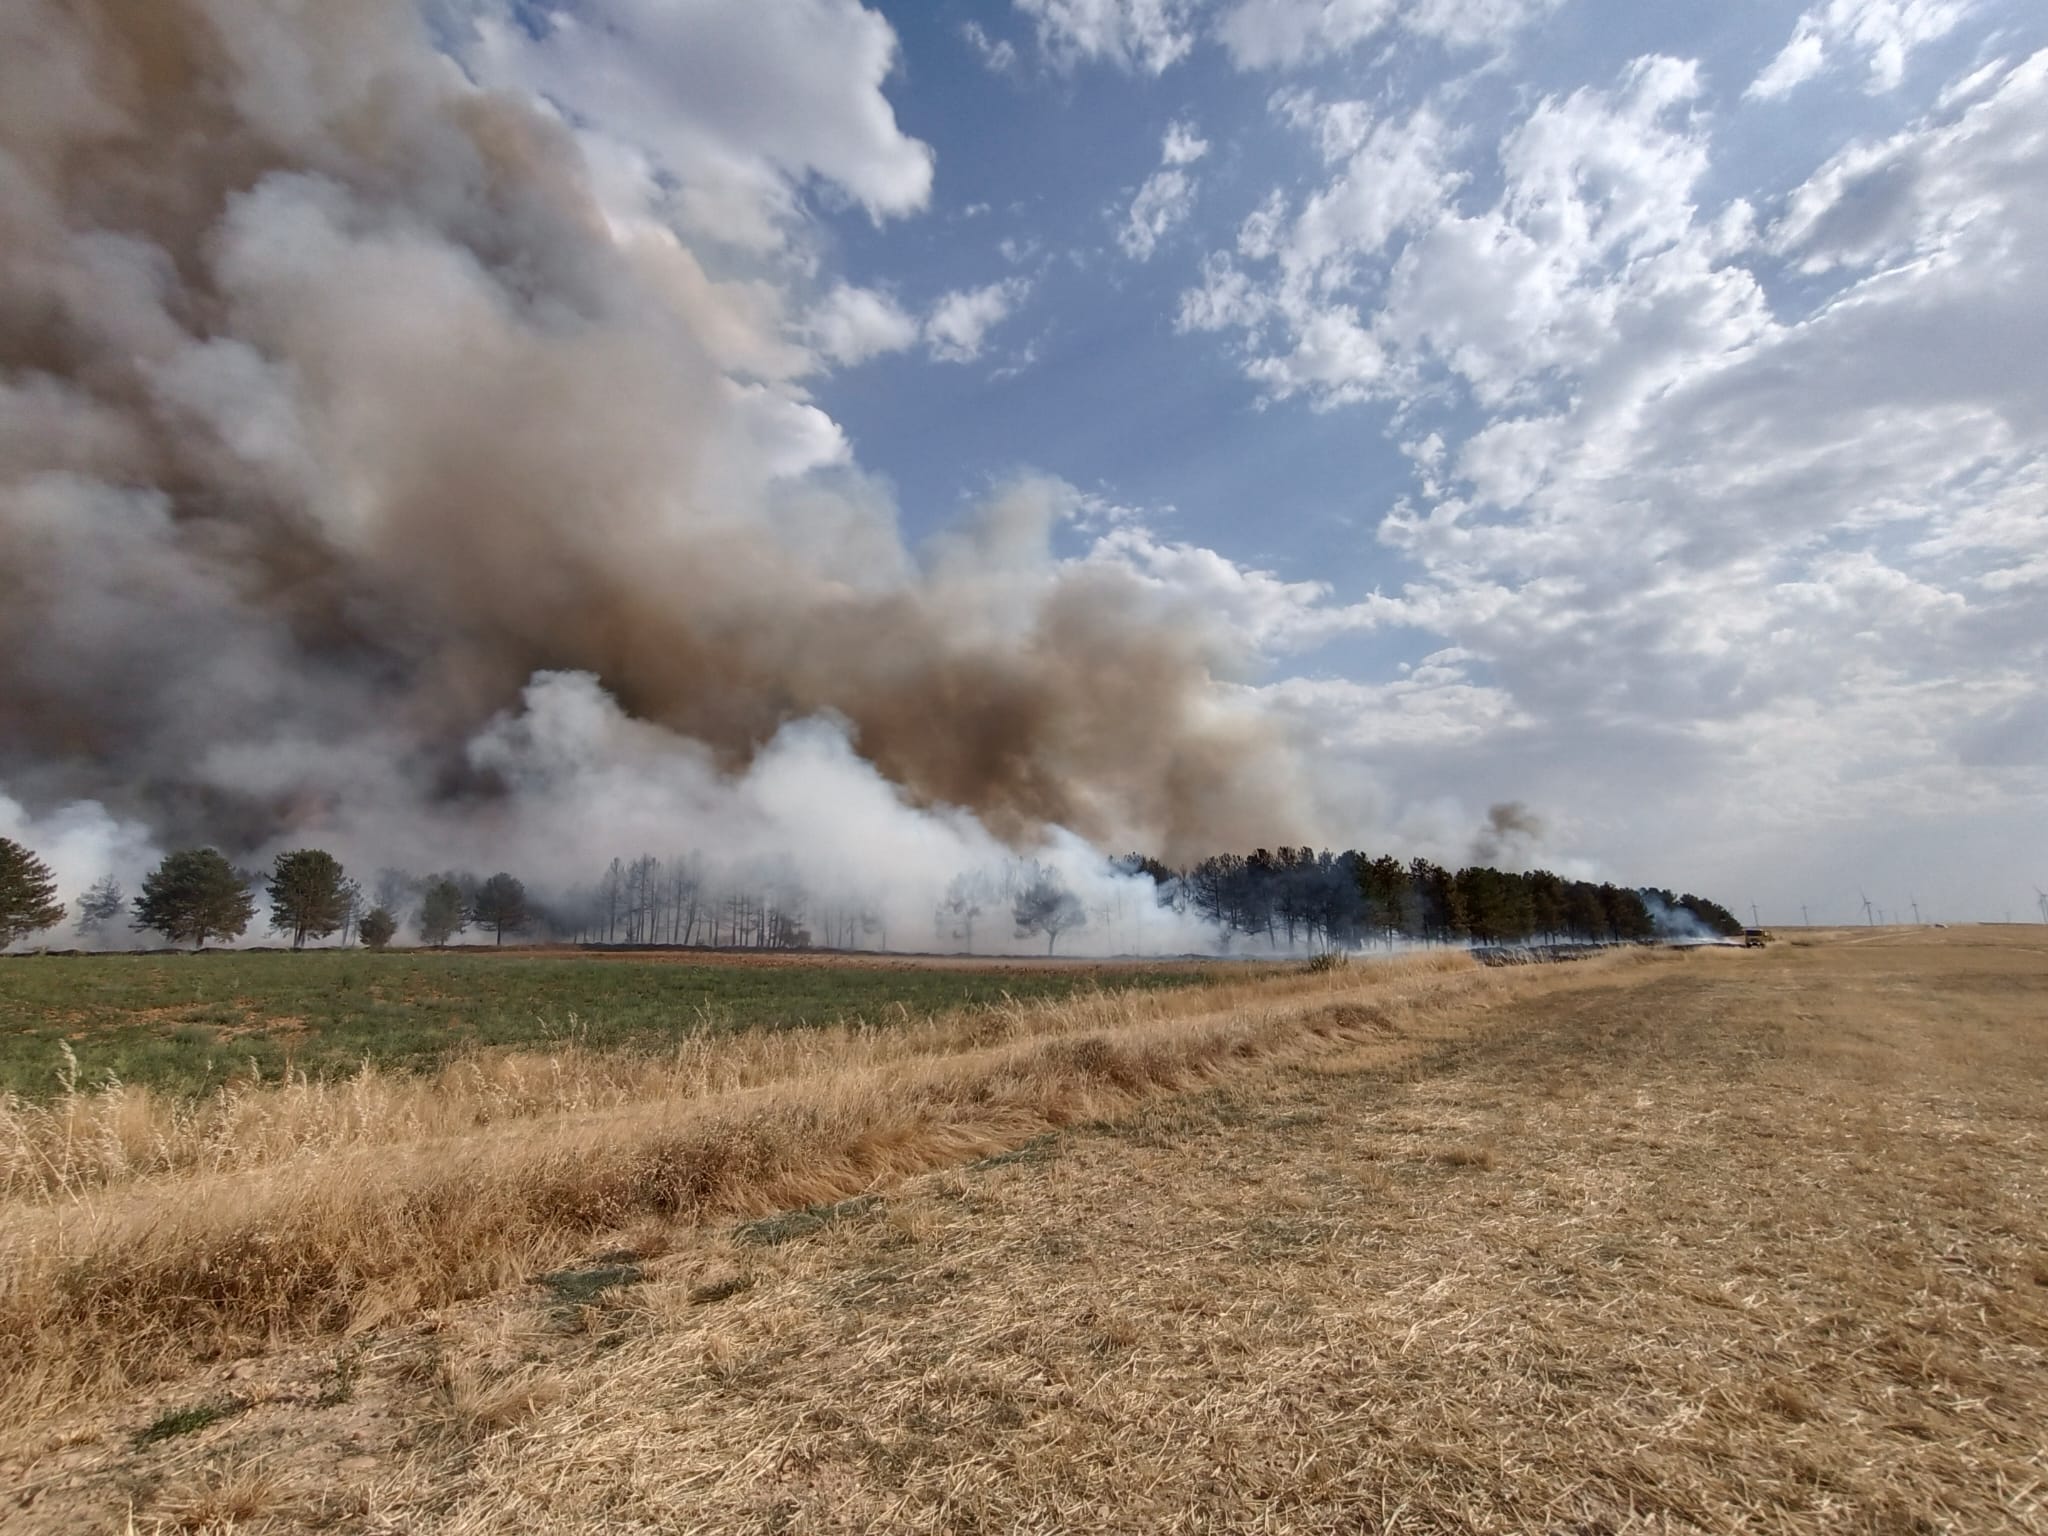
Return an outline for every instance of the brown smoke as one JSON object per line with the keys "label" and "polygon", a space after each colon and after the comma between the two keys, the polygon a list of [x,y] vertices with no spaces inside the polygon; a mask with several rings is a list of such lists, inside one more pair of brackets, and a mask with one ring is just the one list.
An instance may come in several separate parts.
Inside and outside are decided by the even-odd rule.
{"label": "brown smoke", "polygon": [[1301,839],[1292,754],[1213,680],[1232,660],[1200,614],[1175,609],[1115,570],[1045,557],[1055,491],[1021,485],[921,556],[902,549],[889,509],[861,484],[791,486],[748,463],[704,285],[665,281],[649,262],[690,263],[687,251],[636,252],[609,231],[572,136],[529,100],[478,88],[434,48],[415,9],[399,0],[13,0],[0,15],[0,735],[0,784],[45,800],[91,794],[145,813],[169,834],[260,842],[318,814],[371,760],[431,795],[487,796],[459,747],[540,668],[593,671],[631,712],[704,742],[736,769],[787,720],[827,710],[848,719],[861,752],[920,801],[963,805],[1012,838],[1049,823],[1168,854]]}

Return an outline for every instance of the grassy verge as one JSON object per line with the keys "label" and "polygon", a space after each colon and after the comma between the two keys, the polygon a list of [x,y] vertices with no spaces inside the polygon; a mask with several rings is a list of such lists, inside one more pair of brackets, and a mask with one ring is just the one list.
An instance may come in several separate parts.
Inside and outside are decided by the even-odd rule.
{"label": "grassy verge", "polygon": [[[0,1361],[0,1530],[500,1532],[857,1530],[1726,1533],[2038,1532],[2048,1511],[2048,959],[2036,943],[1954,933],[1496,972],[1410,970],[1043,1005],[892,1030],[729,1038],[706,1049],[743,1053],[689,1085],[637,1078],[651,1098],[419,1134],[412,1099],[370,1100],[358,1153],[307,1151],[236,1175],[167,1174],[0,1208],[0,1243],[57,1218],[107,1289],[89,1306],[0,1319],[29,1352]],[[307,1288],[277,1329],[215,1330],[228,1306],[278,1282],[285,1259],[349,1262],[351,1285]],[[15,1306],[51,1273],[27,1263],[4,1271]],[[450,1292],[445,1265],[465,1252],[491,1267]],[[273,1122],[310,1109],[272,1098]]]}
{"label": "grassy verge", "polygon": [[89,1089],[109,1080],[188,1096],[297,1071],[318,1079],[347,1075],[368,1062],[390,1069],[427,1072],[477,1047],[548,1047],[571,1039],[592,1050],[661,1050],[693,1032],[813,1027],[852,1019],[905,1022],[958,1009],[1063,997],[1102,987],[1147,990],[1197,983],[1206,972],[1187,966],[941,968],[909,965],[752,965],[663,958],[314,950],[301,953],[216,952],[197,955],[77,955],[0,957],[0,1092],[43,1101],[61,1093],[68,1078]]}
{"label": "grassy verge", "polygon": [[[920,1168],[981,1158],[1251,1061],[1333,1038],[1372,1037],[1395,1009],[1421,1010],[1453,993],[1472,1003],[1533,985],[1443,954],[1347,973],[1270,975],[1175,991],[1091,992],[881,1030],[836,1029],[702,1039],[673,1059],[627,1058],[582,1051],[464,1063],[426,1080],[367,1074],[345,1084],[300,1083],[186,1107],[132,1090],[16,1114],[11,1132],[14,1196],[0,1211],[0,1420],[32,1422],[39,1405],[178,1372],[194,1358],[310,1333],[375,1326],[571,1267],[598,1237],[623,1235],[620,1252],[645,1248],[644,1230],[725,1213],[757,1216],[829,1206]],[[38,1178],[66,1156],[83,1158],[65,1178]]]}
{"label": "grassy verge", "polygon": [[[274,1346],[258,1361],[223,1360],[47,1431],[39,1457],[0,1466],[32,1491],[12,1513],[23,1530],[560,1532],[1167,1531],[1587,1536],[1960,1536],[2048,1528],[2048,954],[2022,934],[1984,944],[1955,934],[1495,973],[1397,977],[1387,986],[1240,998],[1227,1019],[1136,1017],[1030,1043],[1040,1072],[1091,1071],[1053,1106],[1068,1119],[984,1157],[851,1194],[797,1196],[767,1221],[727,1219],[586,1242],[575,1261],[408,1325],[365,1330],[352,1401],[329,1405],[333,1341]],[[1233,1044],[1179,1094],[1133,1091],[1149,1052],[1218,1027]],[[247,1410],[135,1451],[133,1438],[168,1415],[237,1398]]]}

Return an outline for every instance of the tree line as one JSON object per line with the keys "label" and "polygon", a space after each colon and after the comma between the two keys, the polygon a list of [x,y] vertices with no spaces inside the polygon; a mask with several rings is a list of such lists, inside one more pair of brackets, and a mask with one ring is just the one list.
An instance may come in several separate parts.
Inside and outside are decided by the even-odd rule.
{"label": "tree line", "polygon": [[[698,854],[660,857],[649,852],[630,859],[614,857],[593,881],[570,889],[550,904],[544,919],[555,936],[578,943],[628,947],[660,946],[753,949],[889,949],[890,907],[877,892],[823,897],[808,890],[791,863],[750,874],[713,874]],[[1006,921],[1014,938],[1045,938],[1050,954],[1063,934],[1087,926],[1088,912],[1055,871],[1031,859],[1013,859],[994,870],[957,875],[935,906],[930,940],[972,951]],[[919,946],[928,941],[922,931],[897,935]]]}
{"label": "tree line", "polygon": [[[95,882],[79,899],[78,932],[89,937],[106,933],[125,912],[135,931],[153,931],[176,944],[240,940],[257,915],[259,887],[268,905],[270,931],[289,937],[293,947],[339,935],[342,943],[382,948],[398,934],[402,920],[392,907],[417,899],[415,920],[425,942],[440,946],[472,926],[491,932],[497,942],[526,930],[533,914],[522,881],[503,871],[483,880],[451,873],[420,880],[381,878],[374,903],[331,853],[314,848],[281,852],[265,873],[238,869],[216,848],[193,848],[169,852],[146,877],[132,903],[112,875]],[[68,908],[57,900],[54,876],[42,859],[12,840],[0,838],[0,947],[63,922]]]}
{"label": "tree line", "polygon": [[1671,925],[1666,912],[1686,912],[1703,930],[1724,936],[1739,934],[1743,926],[1724,906],[1688,893],[1567,879],[1545,870],[1512,873],[1481,864],[1453,870],[1426,859],[1283,847],[1244,855],[1219,854],[1179,871],[1136,853],[1119,860],[1122,868],[1151,875],[1164,900],[1178,902],[1227,931],[1261,939],[1270,947],[1357,948],[1373,943],[1628,942],[1656,937]]}
{"label": "tree line", "polygon": [[[296,947],[329,937],[382,949],[411,921],[422,943],[438,947],[475,928],[495,941],[532,931],[585,944],[780,949],[889,947],[888,915],[880,899],[815,899],[790,867],[766,876],[716,881],[697,856],[613,858],[596,878],[543,906],[513,874],[378,872],[369,892],[329,852],[312,848],[280,853],[266,872],[240,871],[215,848],[171,852],[150,872],[132,903],[111,876],[96,883],[79,898],[79,932],[101,934],[126,914],[132,927],[196,946],[241,938],[257,916],[259,887],[269,909],[269,927]],[[1695,895],[1476,866],[1453,870],[1425,859],[1283,847],[1212,856],[1180,870],[1135,853],[1110,862],[1139,896],[1268,950],[1358,949],[1367,945],[1634,941],[1672,933],[1679,922],[1716,935],[1739,935],[1742,925],[1723,905]],[[1120,913],[1086,905],[1051,866],[1019,858],[993,870],[962,872],[933,908],[931,941],[972,952],[994,937],[1044,938],[1050,954],[1064,935],[1096,927],[1114,944]],[[0,838],[0,947],[64,921],[48,866],[27,849]]]}

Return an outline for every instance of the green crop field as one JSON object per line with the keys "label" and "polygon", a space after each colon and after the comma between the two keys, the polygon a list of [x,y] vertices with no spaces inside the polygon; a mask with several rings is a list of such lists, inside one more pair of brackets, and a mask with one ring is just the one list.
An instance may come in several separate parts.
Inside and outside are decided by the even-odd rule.
{"label": "green crop field", "polygon": [[916,963],[735,963],[727,957],[318,951],[0,957],[0,1091],[40,1100],[64,1086],[66,1042],[77,1060],[80,1088],[114,1079],[184,1093],[202,1093],[233,1079],[280,1077],[289,1066],[319,1076],[346,1074],[366,1061],[413,1070],[429,1069],[465,1048],[540,1045],[570,1037],[596,1048],[659,1049],[691,1031],[796,1028],[857,1019],[883,1024],[1011,998],[1056,997],[1095,987],[1152,988],[1198,982],[1206,971],[1192,966],[921,965]]}

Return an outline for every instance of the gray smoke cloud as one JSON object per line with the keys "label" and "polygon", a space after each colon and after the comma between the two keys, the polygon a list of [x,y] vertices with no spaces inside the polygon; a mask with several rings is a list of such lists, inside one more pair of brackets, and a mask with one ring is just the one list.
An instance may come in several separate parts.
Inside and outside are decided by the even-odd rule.
{"label": "gray smoke cloud", "polygon": [[1543,845],[1548,829],[1543,819],[1518,800],[1493,804],[1488,810],[1486,820],[1473,839],[1470,855],[1472,863],[1516,871],[1531,867]]}
{"label": "gray smoke cloud", "polygon": [[[1024,480],[994,494],[965,526],[921,549],[905,547],[886,497],[856,474],[784,476],[722,354],[729,316],[685,244],[623,236],[606,217],[586,155],[565,123],[526,94],[483,88],[435,45],[419,12],[402,0],[13,0],[0,15],[0,780],[10,823],[31,834],[68,816],[73,887],[113,867],[134,879],[145,825],[159,844],[215,840],[242,858],[317,839],[359,864],[542,861],[555,879],[675,817],[659,844],[725,839],[738,859],[806,835],[849,861],[882,857],[932,807],[956,857],[993,847],[1138,846],[1168,857],[1329,836],[1299,754],[1227,684],[1246,660],[1211,622],[1108,565],[1054,560],[1051,535],[1074,501],[1058,483]],[[815,768],[806,792],[873,810],[835,838],[755,793],[760,763],[786,763],[794,727]]]}

